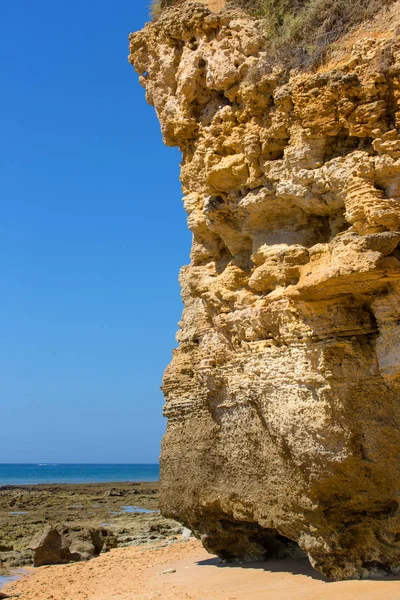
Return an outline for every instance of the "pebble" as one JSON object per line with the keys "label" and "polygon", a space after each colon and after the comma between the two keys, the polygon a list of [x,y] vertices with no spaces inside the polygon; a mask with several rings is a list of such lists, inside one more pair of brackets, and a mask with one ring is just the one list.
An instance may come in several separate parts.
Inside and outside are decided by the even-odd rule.
{"label": "pebble", "polygon": [[164,571],[160,574],[171,574],[176,572],[176,569],[168,569]]}

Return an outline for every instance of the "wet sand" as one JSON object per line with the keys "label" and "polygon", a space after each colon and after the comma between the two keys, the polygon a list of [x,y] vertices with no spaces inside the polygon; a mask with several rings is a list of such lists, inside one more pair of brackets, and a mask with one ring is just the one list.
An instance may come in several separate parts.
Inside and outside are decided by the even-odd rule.
{"label": "wet sand", "polygon": [[[296,560],[285,560],[243,565],[224,565],[205,551],[197,540],[175,542],[165,547],[152,547],[118,548],[87,563],[80,563],[36,569],[33,574],[7,586],[3,591],[9,594],[20,594],[20,600],[326,600],[400,600],[400,579],[330,582],[313,570],[306,559]],[[176,572],[162,573],[171,569]]]}

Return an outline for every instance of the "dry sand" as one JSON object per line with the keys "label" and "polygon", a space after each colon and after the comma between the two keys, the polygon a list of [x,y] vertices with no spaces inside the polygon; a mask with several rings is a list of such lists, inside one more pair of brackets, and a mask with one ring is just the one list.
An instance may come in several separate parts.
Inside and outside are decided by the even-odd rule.
{"label": "dry sand", "polygon": [[[89,562],[39,568],[18,582],[10,584],[3,590],[9,594],[21,594],[20,600],[259,600],[321,600],[325,599],[350,600],[400,600],[400,579],[329,582],[313,570],[306,560],[285,560],[247,565],[221,565],[216,558],[206,553],[197,540],[179,542],[165,547],[127,548],[116,549]],[[177,572],[162,574],[167,569],[175,569]]]}

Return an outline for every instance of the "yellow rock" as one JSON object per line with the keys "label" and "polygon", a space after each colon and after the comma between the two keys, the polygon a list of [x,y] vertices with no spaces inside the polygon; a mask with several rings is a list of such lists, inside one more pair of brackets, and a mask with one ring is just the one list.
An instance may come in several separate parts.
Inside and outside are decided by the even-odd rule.
{"label": "yellow rock", "polygon": [[165,413],[169,420],[161,457],[162,513],[180,521],[202,539],[206,548],[224,558],[256,559],[306,553],[315,568],[333,578],[347,578],[400,572],[400,351],[400,36],[392,29],[376,39],[354,35],[353,47],[338,65],[326,65],[318,72],[288,73],[273,63],[265,48],[262,24],[239,10],[210,11],[220,7],[209,3],[209,7],[186,2],[165,11],[158,20],[131,36],[130,59],[160,120],[165,143],[179,146],[183,154],[181,177],[193,243],[190,265],[183,268],[180,276],[184,309],[178,337],[179,345],[164,376]]}

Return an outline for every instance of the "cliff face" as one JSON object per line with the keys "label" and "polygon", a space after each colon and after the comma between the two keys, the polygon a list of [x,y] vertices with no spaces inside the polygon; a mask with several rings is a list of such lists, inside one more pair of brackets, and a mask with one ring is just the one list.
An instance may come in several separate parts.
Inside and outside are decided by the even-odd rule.
{"label": "cliff face", "polygon": [[167,9],[158,21],[131,36],[131,60],[159,117],[165,142],[180,147],[183,154],[181,177],[189,226],[194,235],[190,263],[180,274],[185,307],[173,359],[163,379],[168,425],[162,448],[162,511],[193,529],[208,549],[224,558],[255,559],[306,553],[316,569],[331,577],[342,578],[400,571],[399,461],[400,389],[399,323],[400,319],[400,36],[392,30],[383,35],[359,39],[339,65],[313,73],[286,75],[276,67],[271,70],[260,24],[243,13],[225,10],[216,15],[203,5],[190,3]]}

